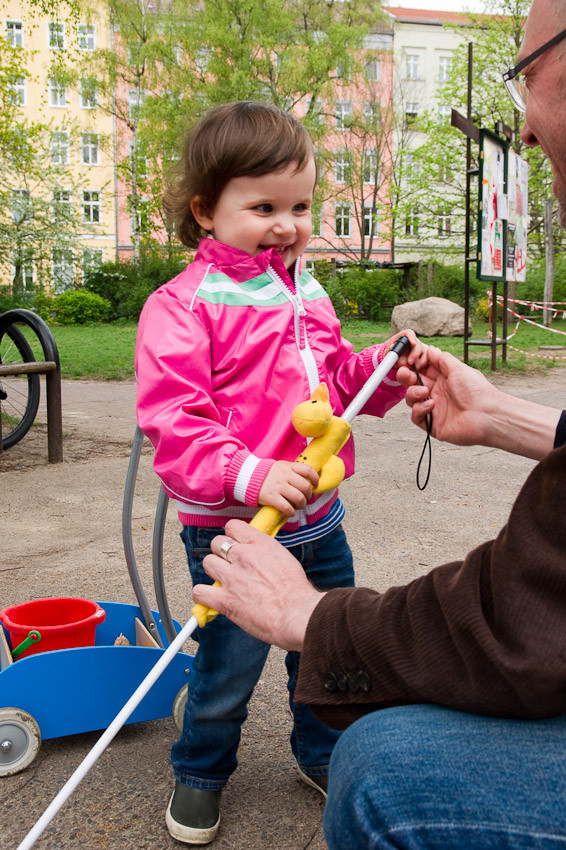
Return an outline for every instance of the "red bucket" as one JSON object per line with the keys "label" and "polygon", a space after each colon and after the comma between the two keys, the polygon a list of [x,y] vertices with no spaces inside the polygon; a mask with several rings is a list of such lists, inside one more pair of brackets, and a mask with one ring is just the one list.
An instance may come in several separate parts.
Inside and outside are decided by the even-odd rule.
{"label": "red bucket", "polygon": [[0,620],[10,635],[12,649],[16,648],[28,635],[32,629],[40,632],[41,640],[33,644],[21,654],[20,658],[41,652],[94,645],[96,626],[105,620],[106,613],[102,607],[93,601],[77,598],[45,598],[6,608],[0,611]]}

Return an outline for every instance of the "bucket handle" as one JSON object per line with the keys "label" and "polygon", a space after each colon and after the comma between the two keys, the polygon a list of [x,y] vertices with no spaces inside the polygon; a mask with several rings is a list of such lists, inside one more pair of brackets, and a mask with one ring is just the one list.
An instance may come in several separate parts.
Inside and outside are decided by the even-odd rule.
{"label": "bucket handle", "polygon": [[14,661],[27,649],[34,643],[38,643],[41,639],[41,635],[39,631],[35,630],[31,630],[26,638],[16,647],[12,650],[11,654]]}

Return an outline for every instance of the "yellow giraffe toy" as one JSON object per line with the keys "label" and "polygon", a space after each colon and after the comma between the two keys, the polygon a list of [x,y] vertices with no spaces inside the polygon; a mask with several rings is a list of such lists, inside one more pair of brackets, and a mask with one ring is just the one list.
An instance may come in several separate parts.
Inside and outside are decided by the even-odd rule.
{"label": "yellow giraffe toy", "polygon": [[[310,464],[319,475],[319,482],[313,492],[318,493],[333,489],[339,485],[343,479],[345,471],[344,462],[337,455],[350,436],[351,426],[349,422],[332,414],[327,385],[323,382],[316,388],[310,399],[298,405],[293,411],[292,420],[295,430],[304,437],[313,438],[295,461]],[[262,506],[249,524],[270,536],[274,537],[290,517],[271,506]],[[216,610],[197,603],[191,610],[201,628],[217,616]],[[215,586],[219,586],[219,582],[214,582]]]}

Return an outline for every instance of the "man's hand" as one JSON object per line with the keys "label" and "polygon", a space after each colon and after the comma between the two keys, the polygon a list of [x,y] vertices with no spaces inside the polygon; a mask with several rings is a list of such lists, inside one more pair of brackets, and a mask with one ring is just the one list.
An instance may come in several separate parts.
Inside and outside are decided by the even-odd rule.
{"label": "man's hand", "polygon": [[[278,542],[240,520],[230,520],[225,527],[226,536],[215,536],[211,545],[214,553],[204,559],[204,568],[213,579],[221,582],[221,588],[197,584],[192,591],[195,601],[213,608],[226,616],[250,634],[268,643],[277,645],[287,650],[301,651],[310,615],[324,594],[316,590],[309,582],[300,563]],[[228,551],[228,561],[219,556],[220,548],[227,538],[236,542]]]}
{"label": "man's hand", "polygon": [[432,435],[438,439],[458,445],[480,445],[497,448],[526,457],[539,460],[552,449],[554,437],[561,411],[508,395],[495,387],[478,371],[464,364],[450,354],[429,345],[427,367],[420,373],[424,386],[418,385],[415,373],[406,367],[399,367],[396,378],[407,388],[406,401],[412,410],[411,420],[421,428],[426,428],[426,414],[433,413]]}
{"label": "man's hand", "polygon": [[399,367],[397,374],[398,381],[407,387],[406,402],[412,409],[412,421],[421,428],[426,428],[425,415],[434,411],[432,433],[437,439],[460,445],[484,444],[485,436],[491,409],[499,406],[501,393],[479,372],[464,364],[452,355],[433,346],[428,347],[428,365],[420,374],[424,386],[417,385],[416,373],[405,367]]}
{"label": "man's hand", "polygon": [[318,484],[318,474],[310,465],[296,462],[284,461],[275,461],[265,478],[258,495],[258,504],[272,506],[287,516],[292,517],[298,509],[303,509],[312,495],[312,488]]}

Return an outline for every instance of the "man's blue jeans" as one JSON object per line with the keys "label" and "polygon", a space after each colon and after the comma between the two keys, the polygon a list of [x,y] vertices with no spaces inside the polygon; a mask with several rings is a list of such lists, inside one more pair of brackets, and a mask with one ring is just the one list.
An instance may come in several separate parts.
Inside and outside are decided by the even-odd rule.
{"label": "man's blue jeans", "polygon": [[537,721],[519,721],[478,716],[434,706],[417,705],[377,711],[356,722],[342,734],[331,759],[328,799],[324,819],[325,836],[330,850],[445,850],[452,848],[472,850],[564,850],[566,846],[566,717]]}
{"label": "man's blue jeans", "polygon": [[[195,637],[199,644],[190,678],[182,735],[172,748],[172,761],[175,778],[186,785],[207,790],[220,790],[236,767],[241,728],[247,717],[247,705],[264,666],[270,646],[250,636],[223,616],[218,616],[215,620],[196,632]],[[318,721],[306,705],[294,704],[293,697],[298,671],[299,653],[291,652],[286,655],[290,707],[294,718],[291,745],[294,756],[303,771],[312,775],[327,774],[331,752],[340,734]],[[311,582],[321,590],[354,585],[353,559],[343,528],[339,526],[323,538],[288,549],[302,564]],[[209,553],[211,538],[223,533],[223,529],[184,527],[181,535],[186,547],[193,583],[213,583],[202,567],[203,557]]]}

